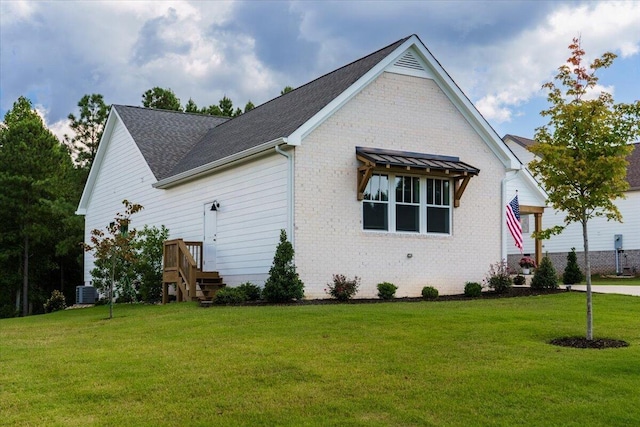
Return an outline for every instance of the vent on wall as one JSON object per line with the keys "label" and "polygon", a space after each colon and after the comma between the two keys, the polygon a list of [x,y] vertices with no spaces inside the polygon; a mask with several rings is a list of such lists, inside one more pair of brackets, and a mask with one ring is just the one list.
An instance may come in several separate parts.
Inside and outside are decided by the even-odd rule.
{"label": "vent on wall", "polygon": [[425,71],[424,67],[422,65],[419,60],[415,57],[412,51],[408,51],[394,63],[395,66],[405,68],[416,70]]}

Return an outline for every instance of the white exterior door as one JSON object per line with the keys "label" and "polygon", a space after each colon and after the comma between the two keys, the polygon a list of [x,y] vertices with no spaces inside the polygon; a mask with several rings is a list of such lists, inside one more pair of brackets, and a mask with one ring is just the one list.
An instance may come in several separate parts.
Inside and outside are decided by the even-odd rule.
{"label": "white exterior door", "polygon": [[213,203],[208,203],[204,205],[204,227],[203,250],[203,271],[215,271],[216,267],[216,251],[217,229],[217,210],[211,210]]}

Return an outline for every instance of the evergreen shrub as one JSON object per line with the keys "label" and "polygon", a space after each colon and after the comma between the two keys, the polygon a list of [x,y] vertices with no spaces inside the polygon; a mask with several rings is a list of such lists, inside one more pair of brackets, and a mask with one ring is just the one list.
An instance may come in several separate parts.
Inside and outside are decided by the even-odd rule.
{"label": "evergreen shrub", "polygon": [[379,299],[388,300],[395,298],[395,293],[398,287],[393,284],[389,282],[382,282],[377,285]]}
{"label": "evergreen shrub", "polygon": [[216,292],[214,299],[214,303],[220,305],[226,305],[241,304],[247,301],[247,296],[242,288],[236,287],[224,287]]}
{"label": "evergreen shrub", "polygon": [[260,300],[262,295],[262,291],[260,287],[250,282],[246,282],[236,287],[244,292],[246,296],[246,300],[251,301],[255,301]]}
{"label": "evergreen shrub", "polygon": [[585,277],[580,268],[577,261],[577,256],[574,248],[573,247],[567,256],[567,264],[563,274],[562,280],[564,285],[570,285],[579,283],[583,281]]}
{"label": "evergreen shrub", "polygon": [[422,292],[421,292],[423,299],[429,300],[433,300],[438,298],[439,294],[439,291],[435,288],[431,286],[426,286],[422,288]]}
{"label": "evergreen shrub", "polygon": [[464,294],[465,296],[470,297],[480,297],[482,293],[482,286],[480,283],[476,282],[467,282],[465,285]]}
{"label": "evergreen shrub", "polygon": [[545,289],[556,289],[558,286],[558,277],[555,269],[549,257],[545,255],[542,260],[539,267],[535,270],[534,275],[531,282],[531,288],[540,290]]}
{"label": "evergreen shrub", "polygon": [[285,230],[281,230],[280,237],[280,241],[277,247],[272,266],[269,272],[269,277],[265,283],[262,293],[263,298],[270,302],[284,302],[302,299],[304,295],[304,285],[297,272],[293,261],[294,257],[294,250],[292,244],[287,240],[287,236]]}

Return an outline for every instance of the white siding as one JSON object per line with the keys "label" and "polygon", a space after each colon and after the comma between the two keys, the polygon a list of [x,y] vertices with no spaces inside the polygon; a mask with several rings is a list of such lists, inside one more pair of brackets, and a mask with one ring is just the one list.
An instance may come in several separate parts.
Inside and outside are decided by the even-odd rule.
{"label": "white siding", "polygon": [[[589,244],[590,251],[614,251],[614,235],[623,234],[623,245],[625,250],[640,249],[640,191],[626,192],[627,198],[615,202],[623,216],[623,223],[608,221],[602,217],[593,218],[588,222]],[[583,250],[582,226],[578,223],[572,223],[559,235],[553,236],[547,240],[543,241],[543,251],[551,253],[560,252],[569,252],[573,246],[579,252]],[[563,225],[565,215],[561,212],[546,208],[543,218],[543,228],[548,228],[558,225]],[[533,240],[529,236],[525,238],[526,248],[533,248]],[[510,253],[517,253],[517,251],[510,251]]]}
{"label": "white siding", "polygon": [[[221,204],[217,214],[217,268],[227,284],[236,284],[248,279],[259,284],[264,281],[272,262],[280,230],[287,227],[287,160],[283,156],[273,153],[176,187],[165,190],[153,188],[154,178],[140,153],[121,123],[118,123],[109,144],[108,149],[88,206],[86,220],[87,233],[94,228],[102,229],[113,220],[115,213],[122,210],[122,199],[144,205],[144,210],[132,216],[132,226],[140,230],[144,225],[155,226],[165,225],[170,231],[170,238],[182,238],[186,240],[202,241],[204,230],[204,205],[216,200]],[[87,254],[85,265],[85,281],[91,280],[89,272],[93,266],[91,256]]]}

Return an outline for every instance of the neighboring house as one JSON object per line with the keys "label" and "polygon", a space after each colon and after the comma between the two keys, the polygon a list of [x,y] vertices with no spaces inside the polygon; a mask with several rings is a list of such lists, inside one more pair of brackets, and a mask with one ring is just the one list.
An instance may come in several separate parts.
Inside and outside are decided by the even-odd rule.
{"label": "neighboring house", "polygon": [[[112,107],[99,149],[77,212],[86,216],[86,240],[91,229],[105,227],[121,209],[123,198],[145,207],[133,217],[132,227],[163,224],[170,229],[170,238],[204,242],[204,270],[219,272],[225,283],[232,286],[247,281],[262,285],[268,276],[280,230],[285,229],[296,250],[295,262],[308,298],[327,298],[325,288],[334,273],[363,278],[358,297],[375,297],[377,283],[388,281],[400,286],[396,296],[418,296],[425,285],[435,286],[443,294],[462,293],[466,281],[482,281],[490,265],[505,257],[512,238],[505,229],[505,206],[517,189],[522,204],[542,210],[545,197],[522,165],[415,34],[338,69],[233,119],[229,119],[117,105]],[[85,258],[85,280],[88,284],[94,259],[88,253]]]}
{"label": "neighboring house", "polygon": [[[629,164],[626,178],[630,186],[625,199],[617,199],[616,204],[623,217],[623,223],[608,221],[603,217],[597,217],[589,220],[588,226],[591,267],[593,273],[627,273],[640,272],[640,148],[640,143],[636,143],[633,152],[628,158]],[[584,264],[582,227],[578,222],[569,226],[561,233],[543,242],[543,250],[549,254],[557,270],[562,273],[566,265],[566,255],[574,246],[578,255],[578,261],[584,271]],[[512,135],[506,135],[503,139],[507,145],[523,163],[527,164],[536,157],[528,148],[534,144],[534,140]],[[543,228],[550,228],[556,225],[563,225],[565,216],[562,212],[548,209],[543,219]],[[533,252],[534,244],[529,233],[524,233],[524,253]],[[519,251],[509,249],[509,264],[515,267],[520,256]],[[531,218],[522,217],[523,228],[530,226]],[[620,252],[616,247],[616,236],[622,236]],[[534,230],[529,228],[530,233]]]}

